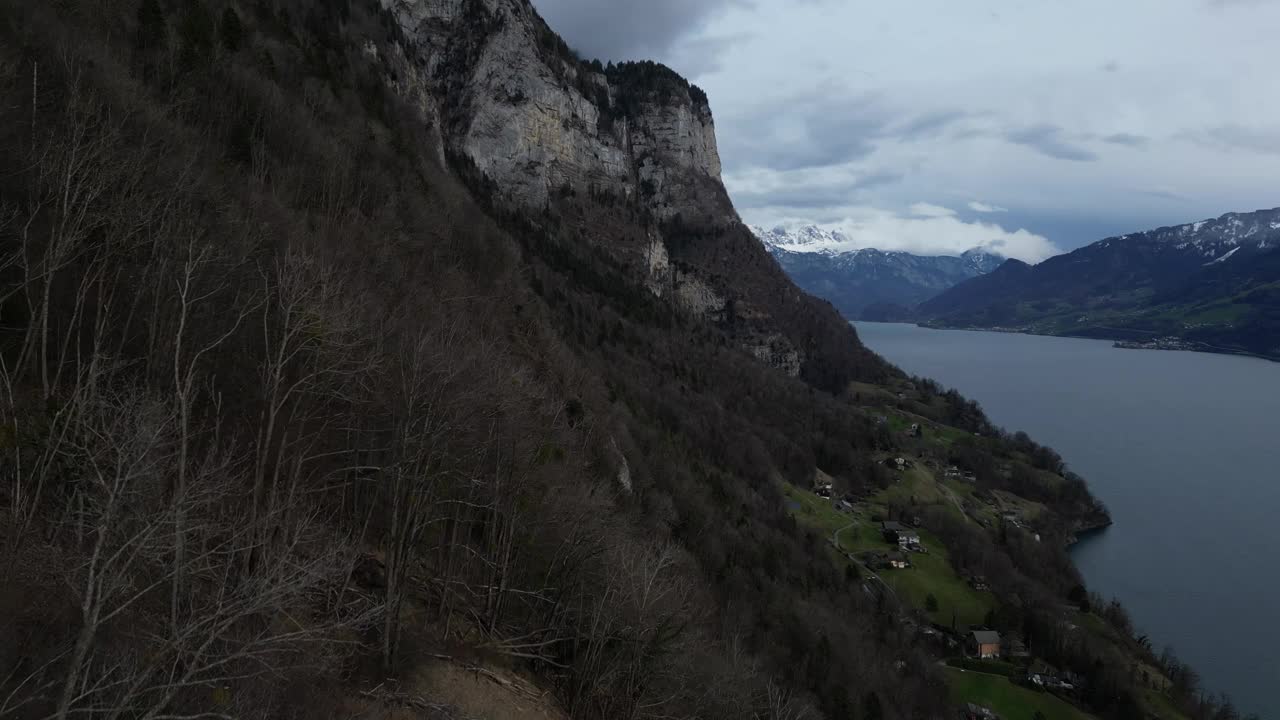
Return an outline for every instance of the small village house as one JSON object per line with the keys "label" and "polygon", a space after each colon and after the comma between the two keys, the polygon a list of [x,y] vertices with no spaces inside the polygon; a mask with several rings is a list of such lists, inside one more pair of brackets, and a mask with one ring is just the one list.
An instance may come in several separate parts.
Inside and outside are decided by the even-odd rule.
{"label": "small village house", "polygon": [[982,659],[998,658],[1001,653],[1001,639],[998,632],[987,630],[976,630],[971,632],[969,638],[970,652],[975,656]]}
{"label": "small village house", "polygon": [[905,550],[920,547],[921,543],[919,533],[896,521],[884,521],[881,528],[883,537],[886,542],[897,544],[901,548]]}
{"label": "small village house", "polygon": [[815,476],[813,481],[814,493],[822,497],[831,497],[833,490],[833,478],[820,470],[815,470]]}

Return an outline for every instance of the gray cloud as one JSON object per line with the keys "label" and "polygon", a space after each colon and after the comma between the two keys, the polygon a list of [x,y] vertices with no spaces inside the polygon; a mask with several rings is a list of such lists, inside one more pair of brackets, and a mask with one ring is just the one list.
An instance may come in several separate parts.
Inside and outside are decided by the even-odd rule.
{"label": "gray cloud", "polygon": [[750,42],[753,36],[743,33],[727,35],[685,38],[660,59],[687,77],[691,78],[722,71],[724,67],[722,60],[725,54],[735,46]]}
{"label": "gray cloud", "polygon": [[883,141],[909,141],[937,137],[969,116],[959,110],[941,110],[913,113],[890,108],[876,92],[852,96],[825,86],[816,92],[779,100],[775,103],[722,119],[721,125],[733,125],[734,132],[725,135],[727,164],[732,168],[758,167],[781,171],[827,168],[860,160],[872,154]]}
{"label": "gray cloud", "polygon": [[875,150],[875,142],[891,124],[892,118],[874,96],[847,98],[834,97],[826,88],[800,96],[778,99],[777,103],[757,107],[719,121],[719,125],[732,125],[735,132],[725,135],[724,152],[729,169],[751,167],[766,168],[783,172],[836,166],[864,158]]}
{"label": "gray cloud", "polygon": [[894,128],[891,135],[899,139],[908,140],[918,139],[938,136],[946,130],[967,118],[970,114],[957,110],[939,110],[922,114]]}
{"label": "gray cloud", "polygon": [[[751,6],[751,0],[643,0],[533,0],[537,9],[552,28],[585,57],[617,61],[647,59],[669,62],[676,53],[676,42],[699,32],[711,17],[730,6]],[[725,48],[711,43],[702,48],[706,56],[691,54],[691,48],[682,48],[679,53],[687,62],[714,64],[714,57]]]}
{"label": "gray cloud", "polygon": [[1223,149],[1268,154],[1280,154],[1280,130],[1269,128],[1250,127],[1238,125],[1223,125],[1188,134],[1190,138],[1204,145]]}
{"label": "gray cloud", "polygon": [[1044,155],[1058,159],[1081,162],[1097,161],[1099,157],[1096,153],[1072,143],[1064,137],[1065,133],[1061,127],[1050,124],[1041,124],[1021,129],[1008,131],[1003,135],[1007,141],[1030,148]]}
{"label": "gray cloud", "polygon": [[995,205],[978,201],[970,201],[966,206],[971,210],[975,212],[987,214],[992,213],[1007,213],[1008,209]]}
{"label": "gray cloud", "polygon": [[784,183],[777,187],[765,189],[744,188],[733,191],[734,204],[745,210],[764,208],[799,210],[810,212],[823,208],[841,207],[853,203],[861,191],[898,182],[903,179],[903,174],[893,171],[881,170],[867,173],[858,177],[837,182],[823,181],[804,181],[796,183]]}
{"label": "gray cloud", "polygon": [[[902,250],[923,255],[958,254],[976,247],[1029,262],[1039,262],[1061,251],[1045,237],[1023,229],[1008,230],[998,224],[982,221],[965,221],[947,208],[926,203],[917,203],[905,212],[894,212],[874,207],[850,206],[842,209],[842,213],[827,219],[817,219],[818,224],[840,231],[843,241],[826,245],[825,250],[844,251],[860,248],[877,248],[883,250]],[[797,224],[794,219],[779,218],[778,225],[793,226]]]}
{"label": "gray cloud", "polygon": [[1207,5],[1212,8],[1219,9],[1262,5],[1269,0],[1207,0]]}
{"label": "gray cloud", "polygon": [[1160,199],[1177,202],[1186,202],[1191,200],[1191,198],[1174,190],[1166,188],[1151,188],[1139,190],[1141,194]]}
{"label": "gray cloud", "polygon": [[1137,148],[1148,146],[1150,141],[1149,137],[1127,133],[1116,133],[1102,138],[1103,142]]}

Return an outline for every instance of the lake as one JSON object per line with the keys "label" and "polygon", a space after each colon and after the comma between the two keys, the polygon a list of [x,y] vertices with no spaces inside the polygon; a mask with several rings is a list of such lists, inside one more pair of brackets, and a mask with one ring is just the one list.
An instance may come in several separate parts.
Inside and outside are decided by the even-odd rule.
{"label": "lake", "polygon": [[1110,510],[1115,526],[1081,541],[1071,552],[1092,591],[1122,600],[1140,631],[1149,635],[1157,651],[1169,644],[1201,674],[1206,690],[1228,693],[1240,710],[1280,720],[1280,507],[1280,364],[1242,357],[1195,353],[1115,349],[1110,342],[1001,333],[925,329],[907,324],[855,323],[866,345],[909,373],[929,377],[981,403],[992,421],[1011,430],[1025,430],[1036,440],[1056,448]]}

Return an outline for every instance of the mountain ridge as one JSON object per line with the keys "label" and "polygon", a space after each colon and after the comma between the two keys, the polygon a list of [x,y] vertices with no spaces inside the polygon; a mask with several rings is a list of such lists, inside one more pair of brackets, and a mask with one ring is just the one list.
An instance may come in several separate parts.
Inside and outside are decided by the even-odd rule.
{"label": "mountain ridge", "polygon": [[[883,251],[875,248],[837,249],[850,241],[839,232],[810,225],[793,229],[777,228],[768,230],[754,226],[752,230],[792,279],[809,293],[830,300],[847,319],[880,319],[889,314],[900,315],[900,311],[886,311],[886,306],[901,308],[912,307],[963,281],[992,271],[1004,261],[1002,257],[974,248],[959,255],[920,255],[902,251]],[[870,308],[873,313],[864,318]]]}
{"label": "mountain ridge", "polygon": [[1233,212],[1211,219],[1107,238],[1033,266],[1011,265],[989,275],[969,280],[919,305],[917,316],[928,324],[947,327],[994,327],[1046,334],[1075,335],[1133,341],[1158,337],[1177,338],[1202,349],[1280,358],[1280,309],[1271,290],[1280,277],[1273,272],[1273,254],[1280,250],[1280,208],[1241,213]]}

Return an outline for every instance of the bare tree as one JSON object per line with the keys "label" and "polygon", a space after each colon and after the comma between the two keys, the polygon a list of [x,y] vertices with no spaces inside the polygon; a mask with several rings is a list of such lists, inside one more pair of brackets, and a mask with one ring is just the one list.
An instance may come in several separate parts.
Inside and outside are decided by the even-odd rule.
{"label": "bare tree", "polygon": [[166,448],[174,417],[163,405],[144,395],[134,399],[120,396],[110,403],[105,397],[76,410],[77,420],[65,454],[85,471],[75,492],[83,501],[73,521],[77,537],[89,536],[86,557],[70,581],[80,597],[81,624],[65,669],[57,711],[58,720],[65,719],[77,700],[96,687],[88,667],[100,628],[164,582],[164,576],[138,587],[132,579],[148,558],[155,556],[172,519],[163,507],[156,507],[154,492],[163,485],[163,475],[172,463]]}
{"label": "bare tree", "polygon": [[[192,462],[180,507],[163,495],[170,475],[175,472],[181,445],[177,405],[135,388],[119,392],[104,390],[79,402],[62,460],[80,471],[73,492],[83,498],[65,524],[82,556],[67,579],[79,599],[80,623],[62,654],[21,681],[8,698],[0,698],[6,707],[17,707],[57,679],[56,719],[89,712],[111,717],[163,718],[184,715],[176,710],[194,689],[230,685],[286,667],[313,663],[341,641],[342,630],[371,622],[379,607],[369,603],[340,615],[322,609],[346,577],[357,554],[353,543],[334,536],[312,510],[293,513],[288,545],[276,545],[249,570],[240,562],[245,548],[262,535],[235,510],[235,497],[248,466],[235,446],[208,449]],[[179,603],[187,609],[176,626],[148,623],[150,600],[180,574],[186,578]],[[173,565],[174,528],[181,517],[192,544],[181,568]],[[304,623],[278,617],[285,609],[313,607],[317,616]],[[99,641],[110,627],[111,646]],[[200,716],[231,717],[233,713],[204,713]]]}
{"label": "bare tree", "polygon": [[253,311],[252,302],[235,298],[231,304],[230,320],[225,329],[215,330],[208,339],[196,341],[191,337],[191,326],[196,319],[196,312],[216,298],[225,301],[226,281],[219,277],[207,278],[200,275],[211,275],[213,249],[200,238],[198,231],[191,229],[188,235],[181,268],[175,279],[176,293],[176,323],[172,343],[172,384],[176,418],[177,444],[173,482],[168,493],[174,512],[173,575],[171,585],[170,624],[175,637],[180,630],[185,575],[188,527],[186,513],[189,476],[192,467],[193,417],[198,380],[206,369],[201,361],[237,332],[244,321]]}
{"label": "bare tree", "polygon": [[21,244],[19,261],[24,277],[21,287],[32,320],[16,367],[34,369],[46,398],[52,392],[51,364],[52,298],[60,273],[73,265],[87,250],[87,239],[100,222],[101,203],[115,180],[119,167],[115,162],[119,128],[116,122],[103,120],[101,102],[78,76],[70,83],[69,94],[60,119],[61,131],[34,153],[31,163],[35,171],[34,185],[37,189],[23,210],[26,219],[18,233]]}
{"label": "bare tree", "polygon": [[[288,512],[299,490],[298,484],[306,462],[311,459],[305,451],[308,436],[319,432],[320,416],[334,400],[349,405],[368,392],[359,388],[374,368],[374,356],[359,329],[358,317],[350,305],[350,293],[336,271],[318,258],[299,251],[287,251],[263,277],[263,302],[261,306],[262,359],[261,364],[262,405],[256,439],[251,512],[255,521],[273,512]],[[290,444],[296,445],[292,464],[287,458]]]}
{"label": "bare tree", "polygon": [[691,589],[682,573],[677,572],[677,551],[671,545],[617,544],[606,557],[606,580],[595,596],[582,599],[576,643],[575,683],[569,695],[571,714],[576,715],[591,706],[602,716],[636,719],[663,714],[662,708],[683,691],[681,677],[661,677],[663,669],[692,616]]}
{"label": "bare tree", "polygon": [[763,693],[764,697],[765,710],[763,714],[757,713],[755,717],[759,720],[806,720],[817,715],[813,708],[797,699],[793,693],[771,679],[766,685]]}
{"label": "bare tree", "polygon": [[390,386],[391,447],[381,475],[387,520],[386,555],[386,613],[384,622],[383,661],[388,669],[395,666],[400,634],[401,610],[409,589],[410,572],[418,560],[419,548],[428,527],[443,520],[437,514],[442,485],[451,469],[447,464],[449,435],[460,430],[458,426],[470,397],[465,385],[459,382],[464,376],[467,358],[461,356],[462,328],[455,323],[442,328],[424,330],[402,352]]}

